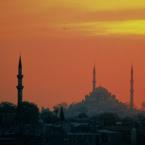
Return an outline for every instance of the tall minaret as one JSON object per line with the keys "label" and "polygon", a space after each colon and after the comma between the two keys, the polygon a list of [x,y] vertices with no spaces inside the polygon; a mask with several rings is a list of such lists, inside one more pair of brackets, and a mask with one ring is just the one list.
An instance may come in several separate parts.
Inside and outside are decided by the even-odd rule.
{"label": "tall minaret", "polygon": [[92,87],[93,85],[92,91],[94,92],[96,88],[96,69],[94,64],[93,73],[93,78]]}
{"label": "tall minaret", "polygon": [[23,85],[23,81],[22,83],[23,78],[22,69],[22,64],[21,55],[19,59],[18,70],[18,76],[17,74],[18,81],[18,85],[16,86],[18,91],[18,101],[17,105],[20,106],[23,101],[23,87],[24,89]]}
{"label": "tall minaret", "polygon": [[134,107],[134,73],[133,64],[131,67],[131,74],[130,87],[130,111],[133,111]]}

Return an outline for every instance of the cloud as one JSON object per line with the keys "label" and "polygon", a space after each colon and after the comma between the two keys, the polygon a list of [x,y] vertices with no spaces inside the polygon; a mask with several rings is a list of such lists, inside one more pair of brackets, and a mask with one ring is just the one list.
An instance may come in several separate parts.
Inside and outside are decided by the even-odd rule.
{"label": "cloud", "polygon": [[27,0],[23,2],[23,4],[32,5],[36,4],[34,5],[36,6],[43,7],[43,9],[52,8],[56,8],[60,7],[65,8],[76,8],[80,10],[93,11],[111,10],[117,10],[134,9],[144,9],[145,7],[145,1],[143,0],[40,0]]}
{"label": "cloud", "polygon": [[145,35],[145,20],[143,19],[141,20],[132,20],[114,21],[102,21],[86,22],[78,23],[64,24],[64,27],[68,28],[68,30],[73,31],[79,31],[83,33],[83,32],[89,35]]}

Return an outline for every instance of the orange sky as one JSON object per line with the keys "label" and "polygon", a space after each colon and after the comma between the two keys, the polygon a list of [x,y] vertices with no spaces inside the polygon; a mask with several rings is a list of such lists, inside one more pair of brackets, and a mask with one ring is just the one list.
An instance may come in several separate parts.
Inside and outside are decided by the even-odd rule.
{"label": "orange sky", "polygon": [[120,1],[112,0],[60,0],[12,0],[5,0],[0,2],[0,64],[1,68],[0,79],[0,101],[8,100],[16,103],[17,96],[16,87],[15,88],[17,82],[16,78],[18,58],[19,54],[21,53],[23,57],[24,77],[24,96],[25,100],[29,100],[36,103],[40,106],[47,106],[51,107],[55,104],[62,102],[66,102],[69,103],[81,100],[91,90],[92,70],[94,63],[96,64],[97,78],[97,84],[108,88],[113,93],[123,102],[128,102],[129,96],[130,67],[133,62],[135,70],[135,105],[140,106],[145,99],[145,0],[124,0]]}

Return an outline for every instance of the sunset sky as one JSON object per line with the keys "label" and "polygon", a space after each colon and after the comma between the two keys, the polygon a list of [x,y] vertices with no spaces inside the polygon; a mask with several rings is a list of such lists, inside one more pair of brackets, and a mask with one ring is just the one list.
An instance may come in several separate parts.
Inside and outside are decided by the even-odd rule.
{"label": "sunset sky", "polygon": [[103,86],[109,89],[109,91],[116,95],[119,100],[126,103],[129,101],[130,73],[131,64],[134,64],[135,76],[135,102],[136,106],[140,107],[141,103],[145,101],[145,0],[1,0],[0,3],[0,82],[0,101],[10,101],[16,104],[17,100],[17,92],[16,90],[17,78],[16,79],[18,58],[21,53],[23,60],[24,84],[24,99],[36,103],[40,106],[51,107],[56,104],[63,102],[71,103],[79,101],[92,90],[92,71],[94,64],[96,65],[97,81],[97,86]]}

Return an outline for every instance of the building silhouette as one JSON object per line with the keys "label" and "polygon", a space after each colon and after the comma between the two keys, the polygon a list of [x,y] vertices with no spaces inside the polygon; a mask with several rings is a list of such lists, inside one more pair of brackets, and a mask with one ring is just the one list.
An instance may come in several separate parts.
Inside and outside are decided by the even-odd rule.
{"label": "building silhouette", "polygon": [[66,114],[66,116],[70,117],[75,116],[79,116],[79,114],[85,114],[90,117],[91,116],[93,116],[108,112],[117,114],[122,117],[126,116],[130,113],[130,109],[127,106],[127,105],[118,100],[116,96],[113,94],[106,88],[102,86],[98,86],[96,82],[96,70],[94,65],[92,76],[92,88],[91,92],[88,93],[90,94],[85,95],[84,99],[82,101],[75,103],[71,104],[67,109]]}
{"label": "building silhouette", "polygon": [[131,69],[131,74],[130,87],[130,111],[133,111],[134,109],[134,69],[132,64]]}
{"label": "building silhouette", "polygon": [[23,83],[23,79],[22,66],[22,62],[21,57],[20,55],[18,66],[18,73],[17,77],[18,81],[18,85],[16,86],[18,93],[18,102],[17,103],[18,107],[22,104],[23,100],[23,87],[24,89]]}

